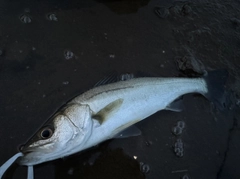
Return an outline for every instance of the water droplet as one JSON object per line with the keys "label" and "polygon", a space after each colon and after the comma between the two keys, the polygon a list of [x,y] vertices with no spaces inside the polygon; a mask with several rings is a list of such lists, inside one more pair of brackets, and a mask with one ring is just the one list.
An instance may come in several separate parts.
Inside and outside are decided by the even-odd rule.
{"label": "water droplet", "polygon": [[177,126],[183,129],[185,128],[185,122],[183,121],[178,121],[177,124]]}
{"label": "water droplet", "polygon": [[169,10],[165,7],[155,7],[155,12],[158,17],[163,18],[163,19],[168,17],[169,15]]}
{"label": "water droplet", "polygon": [[30,11],[30,9],[28,8],[26,8],[25,7],[24,12],[29,13]]}
{"label": "water droplet", "polygon": [[185,15],[189,15],[192,11],[192,9],[189,5],[185,4],[182,8],[182,14]]}
{"label": "water droplet", "polygon": [[68,171],[68,173],[69,175],[73,175],[74,169],[72,168],[71,167]]}
{"label": "water droplet", "polygon": [[239,106],[240,106],[240,99],[237,99],[236,101],[236,105]]}
{"label": "water droplet", "polygon": [[172,128],[172,132],[174,135],[178,135],[182,134],[182,130],[183,132],[182,128],[181,128],[177,126]]}
{"label": "water droplet", "polygon": [[178,148],[182,149],[183,147],[183,143],[181,139],[178,139],[175,144],[175,148]]}
{"label": "water droplet", "polygon": [[140,162],[140,169],[142,173],[146,174],[150,172],[150,166],[149,165],[142,162]]}
{"label": "water droplet", "polygon": [[88,164],[90,165],[94,165],[95,162],[99,157],[101,153],[99,152],[93,154],[92,155],[88,160]]}
{"label": "water droplet", "polygon": [[182,148],[174,148],[174,152],[176,153],[180,153],[184,151],[183,150]]}
{"label": "water droplet", "polygon": [[179,157],[183,157],[183,151],[180,149],[178,148],[174,150],[176,156]]}
{"label": "water droplet", "polygon": [[152,141],[147,141],[144,143],[148,146],[152,145]]}
{"label": "water droplet", "polygon": [[115,55],[114,54],[110,54],[109,57],[111,58],[115,58]]}
{"label": "water droplet", "polygon": [[74,57],[74,53],[72,51],[68,50],[67,49],[64,53],[65,59],[68,60]]}
{"label": "water droplet", "polygon": [[4,50],[2,49],[0,49],[0,56],[3,56],[4,54]]}
{"label": "water droplet", "polygon": [[177,139],[177,140],[174,145],[174,151],[175,155],[179,157],[183,157],[184,149],[184,145],[181,139]]}
{"label": "water droplet", "polygon": [[178,121],[176,125],[176,127],[175,125],[172,129],[172,133],[177,136],[177,135],[181,135],[183,131],[183,130],[185,127],[185,122],[183,121]]}
{"label": "water droplet", "polygon": [[63,85],[68,85],[70,83],[68,81],[64,81],[63,83],[62,81]]}
{"label": "water droplet", "polygon": [[26,24],[31,23],[32,19],[31,18],[28,14],[24,14],[19,17],[21,21],[21,22]]}
{"label": "water droplet", "polygon": [[190,177],[186,174],[180,179],[190,179]]}
{"label": "water droplet", "polygon": [[51,13],[47,15],[47,19],[50,21],[58,21],[56,14],[52,13]]}

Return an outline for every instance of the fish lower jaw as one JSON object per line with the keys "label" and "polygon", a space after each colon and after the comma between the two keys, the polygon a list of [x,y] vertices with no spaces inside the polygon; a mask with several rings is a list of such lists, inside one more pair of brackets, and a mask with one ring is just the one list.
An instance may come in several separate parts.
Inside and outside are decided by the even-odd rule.
{"label": "fish lower jaw", "polygon": [[[18,164],[22,166],[31,166],[36,165],[39,163],[32,162],[30,162],[30,160],[25,159],[23,160],[18,161]],[[40,163],[42,162],[38,162]]]}

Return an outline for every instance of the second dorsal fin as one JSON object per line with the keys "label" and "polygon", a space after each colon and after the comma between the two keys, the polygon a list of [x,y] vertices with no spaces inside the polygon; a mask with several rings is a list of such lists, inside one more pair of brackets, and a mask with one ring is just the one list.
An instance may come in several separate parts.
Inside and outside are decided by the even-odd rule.
{"label": "second dorsal fin", "polygon": [[108,76],[97,82],[94,86],[95,87],[103,85],[112,83],[120,81],[124,81],[129,80],[135,77],[134,76],[132,73],[126,73],[124,74],[119,75],[113,74]]}

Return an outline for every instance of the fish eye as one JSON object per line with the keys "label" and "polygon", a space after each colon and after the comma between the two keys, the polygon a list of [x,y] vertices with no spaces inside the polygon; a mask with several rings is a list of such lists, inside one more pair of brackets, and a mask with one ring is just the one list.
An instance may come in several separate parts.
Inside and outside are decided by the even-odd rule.
{"label": "fish eye", "polygon": [[42,130],[40,133],[40,137],[43,139],[47,139],[51,137],[53,133],[52,129],[48,127],[47,127],[43,129]]}

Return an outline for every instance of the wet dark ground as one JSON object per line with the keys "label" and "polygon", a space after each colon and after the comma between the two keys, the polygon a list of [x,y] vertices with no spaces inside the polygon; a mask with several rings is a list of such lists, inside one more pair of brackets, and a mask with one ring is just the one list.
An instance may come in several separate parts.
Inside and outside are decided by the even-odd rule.
{"label": "wet dark ground", "polygon": [[[226,88],[232,93],[231,98],[224,111],[215,110],[211,103],[201,96],[189,94],[184,97],[185,110],[180,113],[161,111],[136,125],[142,132],[141,136],[124,139],[117,139],[105,142],[98,146],[84,152],[62,159],[35,167],[35,179],[69,178],[96,179],[108,178],[123,179],[138,179],[142,178],[153,179],[165,178],[174,179],[182,178],[187,179],[240,179],[240,144],[239,140],[240,134],[239,126],[240,122],[239,104],[240,86],[240,1],[163,1],[159,0],[141,1],[116,1],[104,0],[92,1],[88,0],[74,1],[61,0],[45,1],[1,0],[0,5],[0,73],[0,134],[1,138],[0,153],[0,165],[17,152],[17,147],[28,139],[60,106],[73,97],[90,88],[100,79],[111,72],[126,73],[144,72],[157,76],[183,76],[190,75],[194,72],[200,73],[204,70],[226,68],[229,72],[229,79]],[[6,174],[4,178],[14,178],[19,179],[26,178],[26,168],[14,165]],[[174,135],[172,130],[182,120],[185,124],[183,132],[179,135]],[[178,153],[181,148],[180,158]]]}

